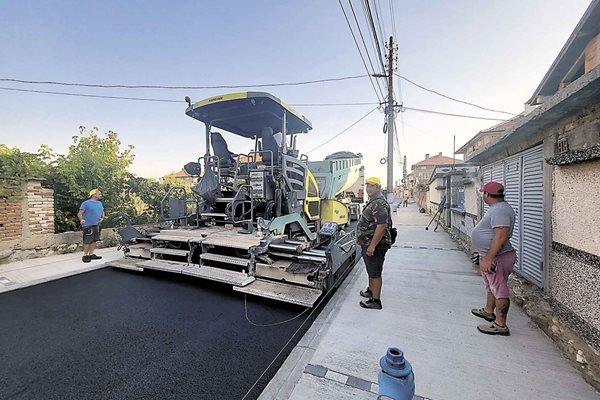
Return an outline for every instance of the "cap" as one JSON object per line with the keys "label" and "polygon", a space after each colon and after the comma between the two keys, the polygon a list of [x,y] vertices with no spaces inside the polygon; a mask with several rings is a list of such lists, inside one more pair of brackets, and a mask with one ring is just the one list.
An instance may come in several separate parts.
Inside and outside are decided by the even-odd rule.
{"label": "cap", "polygon": [[379,178],[375,177],[369,177],[366,181],[367,184],[371,184],[376,185],[380,187],[381,187],[381,182]]}
{"label": "cap", "polygon": [[88,198],[91,197],[99,191],[101,191],[97,188],[90,190],[89,195],[88,193]]}
{"label": "cap", "polygon": [[482,187],[480,188],[480,192],[486,192],[492,195],[504,195],[504,186],[501,184],[497,182],[491,181],[486,184]]}

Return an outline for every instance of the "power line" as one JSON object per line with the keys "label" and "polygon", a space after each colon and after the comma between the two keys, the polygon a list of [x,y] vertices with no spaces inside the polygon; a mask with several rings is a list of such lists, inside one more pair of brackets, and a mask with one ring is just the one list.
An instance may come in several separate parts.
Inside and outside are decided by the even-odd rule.
{"label": "power line", "polygon": [[392,29],[393,34],[397,41],[398,41],[398,38],[396,33],[395,14],[393,4],[393,0],[389,0],[390,16],[391,21]]}
{"label": "power line", "polygon": [[[94,95],[78,93],[73,93],[35,90],[1,87],[0,90],[35,93],[70,96],[79,97],[97,98],[125,100],[159,102],[178,103],[183,103],[183,101],[170,99],[148,98],[130,97],[114,96]],[[485,120],[500,121],[505,121],[507,120],[458,114],[447,113],[431,110],[421,109],[402,106],[403,110],[415,111],[448,116]],[[359,106],[379,104],[380,103],[362,102],[356,103],[289,103],[293,106]],[[369,114],[377,108],[377,107],[369,113]]]}
{"label": "power line", "polygon": [[383,24],[383,20],[381,17],[382,13],[380,7],[379,1],[374,1],[375,5],[375,19],[376,19],[378,23],[377,25],[379,29],[380,37],[384,46],[387,39],[387,35],[385,33],[385,25]]}
{"label": "power line", "polygon": [[379,105],[379,103],[369,102],[358,102],[356,103],[290,103],[291,106],[345,106],[355,106],[374,105]]}
{"label": "power line", "polygon": [[367,66],[363,56],[360,50],[360,46],[359,46],[355,35],[353,31],[350,23],[344,8],[342,4],[341,0],[338,0],[340,6],[344,15],[346,21],[353,38],[358,51],[366,71],[369,75],[369,79],[372,85],[377,97],[377,98],[379,102],[383,101],[381,100],[373,82],[373,79],[370,74]]}
{"label": "power line", "polygon": [[48,91],[34,90],[13,88],[1,87],[0,86],[0,90],[16,91],[21,92],[39,93],[48,94],[69,96],[82,97],[100,98],[109,99],[128,100],[141,101],[160,102],[179,103],[184,103],[184,101],[182,100],[160,99],[154,98],[125,97],[119,96],[89,95],[91,94],[74,93],[58,92]]}
{"label": "power line", "polygon": [[41,81],[25,80],[5,78],[0,78],[0,82],[8,82],[28,84],[42,84],[66,86],[74,86],[100,88],[114,88],[137,89],[184,89],[188,90],[209,89],[224,89],[245,88],[268,87],[294,86],[328,82],[340,81],[370,77],[367,69],[367,75],[359,75],[303,81],[293,82],[285,82],[261,84],[237,85],[194,86],[177,86],[155,85],[133,85],[117,84],[113,85],[103,84],[96,84],[74,83],[54,81]]}
{"label": "power line", "polygon": [[476,107],[483,110],[507,114],[513,116],[518,115],[516,114],[500,110],[492,109],[480,106],[476,104],[457,99],[440,93],[436,91],[422,86],[403,76],[396,74],[399,78],[403,79],[412,84],[424,90],[454,101],[468,105]]}
{"label": "power line", "polygon": [[374,52],[378,54],[378,60],[381,67],[381,73],[385,73],[385,66],[382,59],[381,58],[381,52],[379,48],[379,44],[375,42],[374,37],[371,33],[371,31],[369,19],[369,12],[367,11],[366,4],[365,0],[362,1],[363,12],[365,16],[365,20],[369,29],[369,36],[372,47]]}
{"label": "power line", "polygon": [[501,122],[507,121],[504,119],[490,118],[459,114],[448,113],[430,110],[414,108],[402,106],[402,109],[405,110],[415,111],[427,113],[434,114],[449,116],[467,118],[484,120],[499,121],[503,121]]}
{"label": "power line", "polygon": [[373,17],[368,0],[364,0],[365,2],[366,15],[371,28],[371,31],[374,37],[375,42],[378,55],[383,69],[382,72],[385,73],[385,67],[382,54],[381,49],[374,22]]}
{"label": "power line", "polygon": [[377,110],[377,107],[375,107],[366,114],[346,128],[331,138],[314,148],[307,152],[305,153],[307,154],[312,152],[325,145],[344,133],[364,119],[376,110]]}
{"label": "power line", "polygon": [[[370,55],[363,36],[362,31],[352,4],[351,0],[348,0],[354,19],[356,23],[361,40],[365,49],[365,52],[369,61],[373,74],[377,73],[376,72],[373,65]],[[379,80],[375,79],[375,83],[376,82],[382,96],[382,98],[386,98],[385,97],[383,90],[382,90],[380,85]]]}

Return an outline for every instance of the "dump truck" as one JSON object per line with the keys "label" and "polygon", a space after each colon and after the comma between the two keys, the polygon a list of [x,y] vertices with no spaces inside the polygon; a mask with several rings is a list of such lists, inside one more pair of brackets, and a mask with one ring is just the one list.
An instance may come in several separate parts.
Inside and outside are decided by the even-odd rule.
{"label": "dump truck", "polygon": [[[204,124],[206,154],[185,165],[184,171],[198,179],[191,196],[181,188],[170,188],[161,202],[161,228],[142,232],[130,225],[120,229],[125,258],[112,263],[116,267],[138,270],[160,270],[230,284],[235,291],[308,307],[312,307],[319,298],[336,288],[361,257],[353,229],[348,229],[348,207],[338,196],[359,178],[363,157],[352,153],[338,154],[324,162],[331,167],[332,161],[340,167],[334,170],[321,170],[319,162],[311,162],[296,147],[298,135],[306,134],[313,128],[309,120],[273,95],[260,92],[244,92],[216,96],[194,103],[186,97],[187,104],[186,115]],[[232,135],[247,139],[250,149],[245,153],[230,152],[226,139]]]}

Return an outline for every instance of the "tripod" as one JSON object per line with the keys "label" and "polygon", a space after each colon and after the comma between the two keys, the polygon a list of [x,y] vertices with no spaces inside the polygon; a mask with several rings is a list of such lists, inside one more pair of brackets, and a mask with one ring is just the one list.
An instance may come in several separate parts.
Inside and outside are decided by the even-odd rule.
{"label": "tripod", "polygon": [[440,201],[438,209],[427,226],[425,228],[426,231],[428,231],[429,227],[436,217],[438,217],[436,221],[436,226],[435,224],[434,232],[436,232],[438,228],[442,211],[445,209],[445,205],[446,197],[444,196]]}

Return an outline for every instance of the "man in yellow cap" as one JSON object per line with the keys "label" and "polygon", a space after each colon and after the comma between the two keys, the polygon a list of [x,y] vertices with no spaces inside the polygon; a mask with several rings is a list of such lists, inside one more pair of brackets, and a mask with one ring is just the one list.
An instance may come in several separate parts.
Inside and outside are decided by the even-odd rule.
{"label": "man in yellow cap", "polygon": [[390,206],[381,193],[381,181],[376,177],[371,177],[366,180],[366,189],[369,199],[362,213],[356,228],[357,243],[362,247],[362,253],[367,272],[369,279],[369,285],[367,289],[360,292],[360,295],[368,299],[360,302],[361,307],[369,309],[382,309],[381,297],[383,263],[384,265],[385,255],[391,246],[391,232],[390,234],[391,221]]}
{"label": "man in yellow cap", "polygon": [[82,227],[83,233],[83,243],[84,253],[82,259],[83,263],[88,263],[92,260],[97,260],[103,257],[93,254],[96,247],[96,242],[100,240],[100,225],[105,217],[104,208],[100,200],[102,196],[100,189],[96,188],[89,191],[88,200],[84,201],[81,205],[77,216]]}

